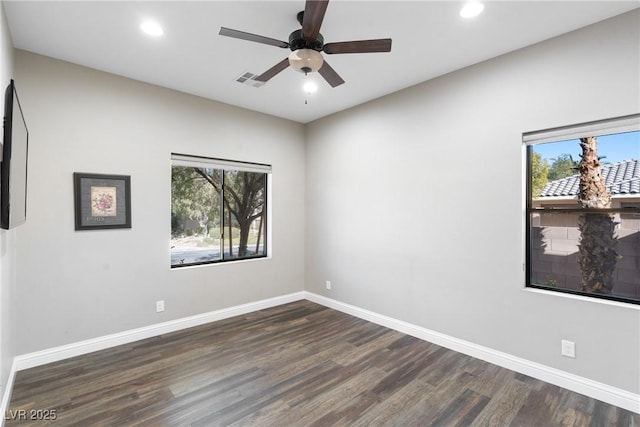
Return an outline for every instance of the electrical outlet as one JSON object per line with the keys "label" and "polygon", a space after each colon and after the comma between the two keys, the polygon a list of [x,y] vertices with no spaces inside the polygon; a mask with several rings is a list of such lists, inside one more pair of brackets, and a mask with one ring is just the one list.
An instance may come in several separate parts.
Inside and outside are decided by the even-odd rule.
{"label": "electrical outlet", "polygon": [[326,283],[326,288],[327,290],[331,290],[331,281],[327,280]]}
{"label": "electrical outlet", "polygon": [[159,313],[164,311],[165,309],[165,304],[164,300],[158,300],[160,301],[156,301],[156,312]]}
{"label": "electrical outlet", "polygon": [[563,356],[571,358],[575,358],[575,343],[571,341],[566,340],[562,340],[561,345],[561,352]]}

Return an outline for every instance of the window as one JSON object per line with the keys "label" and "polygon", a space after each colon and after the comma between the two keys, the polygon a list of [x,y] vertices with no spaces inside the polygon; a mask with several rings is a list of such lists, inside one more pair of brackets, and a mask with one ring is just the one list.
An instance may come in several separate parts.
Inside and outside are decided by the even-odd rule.
{"label": "window", "polygon": [[267,256],[267,185],[271,167],[267,165],[172,154],[171,181],[171,268]]}
{"label": "window", "polygon": [[526,233],[526,286],[531,287],[640,304],[640,114],[620,118],[524,134],[523,141],[527,148]]}

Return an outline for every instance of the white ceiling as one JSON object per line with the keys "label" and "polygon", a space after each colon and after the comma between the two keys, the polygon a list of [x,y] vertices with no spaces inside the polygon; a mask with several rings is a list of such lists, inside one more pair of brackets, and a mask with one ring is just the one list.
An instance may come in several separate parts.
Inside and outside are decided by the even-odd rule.
{"label": "white ceiling", "polygon": [[[234,79],[244,72],[260,74],[288,56],[289,50],[217,35],[221,26],[288,41],[288,35],[299,27],[295,14],[304,9],[304,0],[290,1],[12,1],[2,0],[15,47],[146,82],[303,123],[325,116],[450,72],[625,12],[640,6],[638,1],[487,1],[484,14],[467,21],[458,15],[463,1],[361,1],[331,0],[321,30],[326,42],[390,37],[394,40],[391,53],[324,55],[326,59],[347,83],[332,89],[316,72],[307,77],[288,68],[262,87],[256,88],[238,83]],[[164,29],[164,36],[154,39],[140,32],[139,25],[144,18],[156,19]],[[308,97],[301,88],[305,80],[316,80],[320,88]]]}

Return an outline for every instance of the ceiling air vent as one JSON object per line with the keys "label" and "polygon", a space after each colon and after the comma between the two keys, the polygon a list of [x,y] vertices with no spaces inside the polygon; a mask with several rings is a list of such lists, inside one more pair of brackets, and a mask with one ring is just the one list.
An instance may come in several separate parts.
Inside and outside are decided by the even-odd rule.
{"label": "ceiling air vent", "polygon": [[259,87],[263,86],[266,82],[258,81],[256,80],[258,76],[249,72],[245,72],[236,78],[235,80],[240,83],[246,85],[254,87]]}

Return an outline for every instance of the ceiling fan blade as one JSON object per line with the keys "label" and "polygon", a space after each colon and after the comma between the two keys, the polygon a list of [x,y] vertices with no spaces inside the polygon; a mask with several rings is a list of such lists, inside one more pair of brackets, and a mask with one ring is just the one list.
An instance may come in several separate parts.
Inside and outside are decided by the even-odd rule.
{"label": "ceiling fan blade", "polygon": [[324,45],[323,51],[328,54],[362,53],[379,52],[391,52],[392,39],[388,38],[386,39],[379,39],[341,42],[333,43],[329,43]]}
{"label": "ceiling fan blade", "polygon": [[329,64],[325,60],[322,66],[318,71],[321,76],[334,88],[344,83],[346,83]]}
{"label": "ceiling fan blade", "polygon": [[230,29],[225,27],[220,27],[219,35],[240,39],[255,42],[274,46],[282,48],[289,48],[289,44],[287,42],[254,34],[241,31],[237,30]]}
{"label": "ceiling fan blade", "polygon": [[266,82],[289,66],[289,60],[290,59],[286,58],[280,62],[266,71],[255,79],[256,81]]}
{"label": "ceiling fan blade", "polygon": [[328,5],[328,0],[307,0],[305,6],[302,25],[302,32],[303,38],[309,42],[315,41],[319,34],[321,25],[323,21],[326,9]]}

